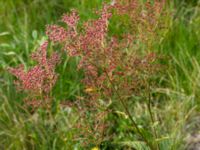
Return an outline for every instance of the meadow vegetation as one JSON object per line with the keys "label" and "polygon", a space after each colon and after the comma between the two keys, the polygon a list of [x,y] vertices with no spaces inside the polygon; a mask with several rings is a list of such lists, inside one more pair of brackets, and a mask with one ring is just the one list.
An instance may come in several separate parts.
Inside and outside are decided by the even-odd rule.
{"label": "meadow vegetation", "polygon": [[200,142],[197,138],[193,140],[193,136],[199,136],[200,107],[200,0],[183,0],[165,1],[154,0],[150,1],[136,0],[116,0],[112,1],[94,0],[50,0],[6,0],[0,0],[0,114],[0,149],[20,150],[25,149],[80,150],[84,149],[103,150],[127,150],[131,149],[142,150],[179,150],[188,149]]}

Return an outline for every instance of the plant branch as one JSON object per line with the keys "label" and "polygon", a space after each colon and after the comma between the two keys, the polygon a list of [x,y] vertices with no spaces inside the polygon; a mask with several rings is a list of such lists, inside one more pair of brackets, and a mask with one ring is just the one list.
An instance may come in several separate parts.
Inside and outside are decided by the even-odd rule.
{"label": "plant branch", "polygon": [[132,117],[132,116],[129,110],[128,109],[128,108],[124,102],[124,101],[121,97],[118,91],[115,87],[114,84],[110,78],[106,70],[104,70],[109,81],[110,82],[113,89],[116,93],[120,101],[120,103],[121,103],[129,118],[139,134],[143,139],[148,146],[153,150],[154,150],[154,148],[152,144],[148,141],[140,130],[137,124]]}

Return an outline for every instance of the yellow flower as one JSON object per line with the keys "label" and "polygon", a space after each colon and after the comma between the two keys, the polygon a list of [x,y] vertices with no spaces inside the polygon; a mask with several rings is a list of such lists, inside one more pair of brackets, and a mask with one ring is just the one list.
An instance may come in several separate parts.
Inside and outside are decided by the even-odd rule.
{"label": "yellow flower", "polygon": [[95,147],[90,150],[101,150],[97,147]]}
{"label": "yellow flower", "polygon": [[86,87],[85,92],[88,93],[95,91],[95,89],[93,88],[87,88]]}

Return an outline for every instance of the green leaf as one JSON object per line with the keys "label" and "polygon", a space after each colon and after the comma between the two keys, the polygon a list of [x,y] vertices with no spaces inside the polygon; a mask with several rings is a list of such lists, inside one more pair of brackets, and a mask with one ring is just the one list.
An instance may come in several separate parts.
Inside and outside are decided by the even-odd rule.
{"label": "green leaf", "polygon": [[11,33],[7,32],[1,32],[0,35],[1,36],[9,35]]}
{"label": "green leaf", "polygon": [[140,141],[126,141],[118,143],[123,146],[127,146],[131,148],[135,148],[137,150],[150,150],[146,145],[144,142]]}
{"label": "green leaf", "polygon": [[33,30],[32,35],[33,38],[36,39],[37,39],[38,35],[36,30]]}

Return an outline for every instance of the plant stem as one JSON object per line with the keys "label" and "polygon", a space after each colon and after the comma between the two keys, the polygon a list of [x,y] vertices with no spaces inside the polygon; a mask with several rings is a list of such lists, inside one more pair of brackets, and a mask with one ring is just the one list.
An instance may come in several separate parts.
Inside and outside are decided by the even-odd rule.
{"label": "plant stem", "polygon": [[153,145],[148,141],[140,130],[137,124],[132,117],[132,116],[129,110],[124,101],[121,97],[118,91],[115,87],[114,84],[110,78],[106,70],[104,70],[109,81],[110,82],[113,89],[117,95],[120,101],[120,102],[122,105],[124,109],[127,114],[133,125],[136,129],[138,133],[143,139],[145,142],[150,148],[150,149],[155,150]]}
{"label": "plant stem", "polygon": [[[158,137],[157,132],[154,126],[155,121],[154,118],[151,106],[151,96],[150,89],[150,85],[148,82],[148,91],[147,89],[148,97],[148,101],[147,105],[148,111],[149,112],[151,121],[153,126],[152,126],[154,137],[156,140]],[[160,150],[159,145],[156,141],[156,146],[158,150]]]}

